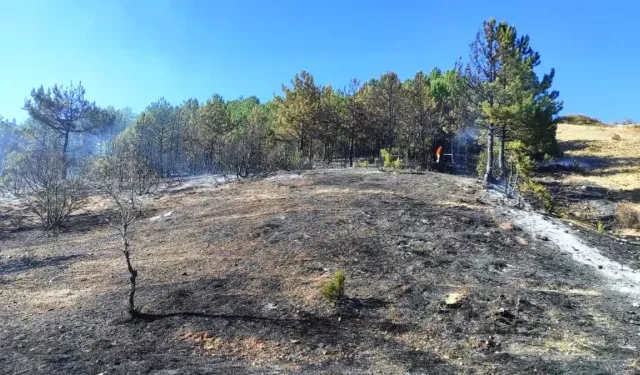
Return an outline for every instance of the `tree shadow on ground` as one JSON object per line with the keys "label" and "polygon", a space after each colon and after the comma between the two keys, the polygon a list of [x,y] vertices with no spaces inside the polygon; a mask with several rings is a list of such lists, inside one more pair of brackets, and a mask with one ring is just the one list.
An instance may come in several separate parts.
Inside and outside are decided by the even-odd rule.
{"label": "tree shadow on ground", "polygon": [[16,273],[32,269],[54,266],[65,268],[69,265],[70,261],[74,259],[83,257],[83,255],[75,254],[74,255],[58,256],[41,259],[34,259],[30,257],[24,257],[9,261],[3,264],[0,263],[0,275],[7,274]]}
{"label": "tree shadow on ground", "polygon": [[564,151],[578,151],[583,150],[589,147],[592,143],[592,141],[580,140],[573,140],[571,141],[565,141],[559,142],[560,148]]}

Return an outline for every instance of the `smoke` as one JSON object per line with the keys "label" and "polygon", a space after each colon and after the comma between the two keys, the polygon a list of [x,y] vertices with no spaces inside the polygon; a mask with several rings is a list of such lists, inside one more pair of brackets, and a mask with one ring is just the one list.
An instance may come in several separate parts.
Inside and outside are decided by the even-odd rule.
{"label": "smoke", "polygon": [[460,146],[467,146],[475,143],[475,141],[479,138],[481,133],[479,128],[476,126],[466,126],[457,131],[453,138],[453,141]]}

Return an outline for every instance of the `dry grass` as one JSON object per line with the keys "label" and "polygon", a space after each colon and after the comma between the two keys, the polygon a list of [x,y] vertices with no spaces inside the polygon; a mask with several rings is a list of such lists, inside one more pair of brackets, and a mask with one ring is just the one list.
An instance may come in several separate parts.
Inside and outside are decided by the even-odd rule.
{"label": "dry grass", "polygon": [[629,203],[618,203],[616,206],[616,221],[619,228],[630,229],[640,229],[640,205]]}
{"label": "dry grass", "polygon": [[[43,237],[35,228],[7,233],[0,241],[0,351],[8,356],[0,362],[0,373],[159,373],[176,369],[176,373],[375,373],[473,373],[482,374],[557,373],[578,368],[585,358],[603,370],[627,366],[637,355],[618,350],[604,351],[594,360],[594,346],[614,345],[631,329],[625,320],[616,324],[624,301],[600,293],[600,282],[553,248],[545,247],[494,212],[474,180],[441,174],[411,175],[348,170],[307,172],[302,178],[282,181],[262,180],[162,194],[151,197],[147,214],[137,224],[133,239],[134,263],[140,272],[138,300],[141,311],[156,318],[146,321],[122,322],[128,281],[115,230],[104,223],[73,227],[56,238]],[[339,310],[326,304],[319,291],[320,285],[337,269],[345,270],[347,298]],[[103,218],[108,204],[96,196],[87,205],[82,220]],[[637,336],[629,335],[629,345],[639,345]],[[23,254],[30,254],[31,263],[20,261]]]}
{"label": "dry grass", "polygon": [[600,126],[590,126],[559,124],[557,132],[558,140],[565,151],[565,156],[579,160],[585,160],[594,161],[596,165],[587,169],[589,173],[571,175],[567,178],[567,182],[590,182],[606,188],[621,190],[631,190],[640,189],[640,127]]}

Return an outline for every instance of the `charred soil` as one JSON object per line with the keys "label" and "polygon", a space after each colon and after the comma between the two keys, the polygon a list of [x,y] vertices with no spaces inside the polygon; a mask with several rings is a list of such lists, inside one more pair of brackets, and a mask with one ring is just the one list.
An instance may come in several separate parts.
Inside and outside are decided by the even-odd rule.
{"label": "charred soil", "polygon": [[[133,321],[126,314],[128,278],[116,231],[102,221],[107,205],[97,203],[81,217],[92,225],[74,227],[73,221],[59,236],[47,237],[35,229],[2,232],[0,249],[0,374],[100,374],[357,373],[511,374],[518,373],[634,373],[640,345],[640,310],[633,307],[631,297],[610,291],[592,268],[577,263],[543,239],[530,237],[496,209],[476,180],[435,173],[414,174],[384,173],[370,169],[310,171],[301,175],[231,183],[217,187],[191,187],[152,197],[148,214],[138,222],[132,240],[134,265],[139,269],[137,303],[143,314]],[[346,299],[337,306],[327,304],[320,295],[320,285],[339,269],[346,273]]]}

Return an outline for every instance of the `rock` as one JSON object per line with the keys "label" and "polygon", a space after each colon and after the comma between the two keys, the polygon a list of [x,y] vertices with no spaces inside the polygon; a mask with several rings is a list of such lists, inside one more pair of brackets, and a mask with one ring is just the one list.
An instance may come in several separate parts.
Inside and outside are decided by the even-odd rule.
{"label": "rock", "polygon": [[636,302],[635,302],[631,305],[635,308],[636,308],[640,307],[640,303]]}
{"label": "rock", "polygon": [[603,269],[604,268],[603,265],[599,265],[598,268],[599,269]]}
{"label": "rock", "polygon": [[452,307],[459,305],[462,300],[466,297],[466,295],[462,293],[454,292],[456,293],[451,293],[446,296],[444,301],[445,305]]}

